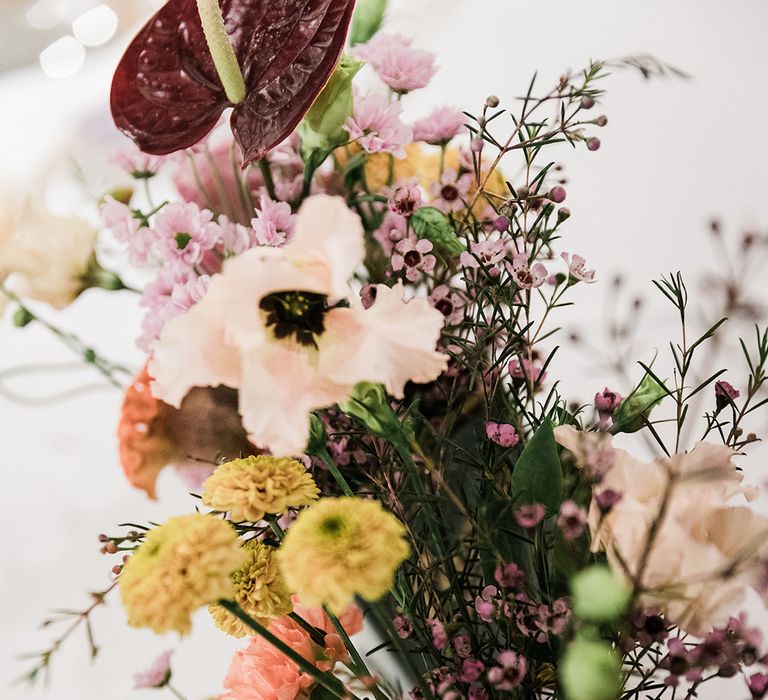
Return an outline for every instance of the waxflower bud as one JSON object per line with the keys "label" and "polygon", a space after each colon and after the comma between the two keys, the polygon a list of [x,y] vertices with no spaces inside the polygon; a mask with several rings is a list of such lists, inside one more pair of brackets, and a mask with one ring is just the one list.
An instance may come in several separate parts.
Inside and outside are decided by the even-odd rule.
{"label": "waxflower bud", "polygon": [[605,115],[601,115],[594,120],[594,122],[597,126],[602,127],[606,126],[608,122],[607,116]]}
{"label": "waxflower bud", "polygon": [[503,232],[509,229],[510,223],[511,223],[509,217],[502,215],[495,219],[493,225],[494,229],[500,232]]}
{"label": "waxflower bud", "polygon": [[599,139],[595,137],[591,137],[586,140],[586,144],[589,151],[595,151],[599,149],[601,145],[601,143]]}
{"label": "waxflower bud", "polygon": [[482,138],[473,138],[470,144],[471,150],[476,153],[480,153],[484,147],[484,142]]}
{"label": "waxflower bud", "polygon": [[566,207],[562,207],[558,210],[557,215],[558,221],[561,222],[567,220],[571,215],[570,209]]}
{"label": "waxflower bud", "polygon": [[500,102],[498,97],[494,95],[489,95],[486,99],[485,105],[490,108],[495,108],[499,106]]}
{"label": "waxflower bud", "polygon": [[548,198],[553,202],[559,204],[563,202],[566,198],[566,189],[559,185],[552,188],[548,194]]}
{"label": "waxflower bud", "polygon": [[590,96],[584,96],[580,102],[580,107],[586,110],[591,109],[595,104],[595,100]]}
{"label": "waxflower bud", "polygon": [[581,620],[589,622],[610,622],[618,619],[625,612],[631,596],[631,590],[626,583],[616,578],[608,567],[601,565],[596,565],[582,571],[575,575],[571,581],[571,589],[573,600],[573,609],[575,613]]}

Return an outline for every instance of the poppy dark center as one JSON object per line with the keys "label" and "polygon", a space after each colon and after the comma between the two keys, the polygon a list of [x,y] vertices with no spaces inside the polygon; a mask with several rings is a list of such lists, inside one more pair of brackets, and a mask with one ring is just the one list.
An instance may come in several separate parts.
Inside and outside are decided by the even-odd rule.
{"label": "poppy dark center", "polygon": [[271,328],[276,338],[281,339],[294,337],[301,345],[316,346],[315,338],[324,332],[324,316],[328,308],[326,295],[302,291],[292,291],[290,292],[278,292],[265,296],[261,301],[259,306],[266,314],[266,326]]}

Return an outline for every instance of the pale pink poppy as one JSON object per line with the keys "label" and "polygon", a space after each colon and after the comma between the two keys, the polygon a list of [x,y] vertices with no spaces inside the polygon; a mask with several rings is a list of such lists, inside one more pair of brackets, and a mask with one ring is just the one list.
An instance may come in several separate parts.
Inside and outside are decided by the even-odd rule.
{"label": "pale pink poppy", "polygon": [[307,199],[299,212],[294,238],[282,248],[257,247],[225,262],[222,273],[213,277],[206,296],[187,313],[167,322],[155,346],[151,369],[154,395],[177,407],[191,387],[225,385],[239,390],[240,411],[251,441],[280,455],[301,454],[308,438],[310,412],[348,399],[357,383],[366,381],[383,384],[391,395],[401,399],[406,381],[424,383],[435,380],[446,367],[448,357],[434,350],[445,318],[424,299],[405,300],[403,286],[376,285],[375,303],[367,310],[348,282],[364,257],[363,232],[359,218],[348,209],[342,199],[321,195]]}

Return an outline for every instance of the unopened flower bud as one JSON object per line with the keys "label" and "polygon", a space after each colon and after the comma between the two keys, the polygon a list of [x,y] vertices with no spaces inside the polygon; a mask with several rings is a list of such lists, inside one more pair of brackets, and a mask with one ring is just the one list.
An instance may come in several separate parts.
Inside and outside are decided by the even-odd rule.
{"label": "unopened flower bud", "polygon": [[608,122],[608,119],[606,115],[601,115],[595,119],[594,122],[597,126],[602,127],[606,126]]}
{"label": "unopened flower bud", "polygon": [[552,188],[548,194],[548,198],[553,202],[559,204],[563,202],[566,198],[566,189],[559,185]]}
{"label": "unopened flower bud", "polygon": [[580,102],[580,107],[586,110],[591,109],[595,104],[595,100],[590,96],[584,96]]}
{"label": "unopened flower bud", "polygon": [[121,573],[122,569],[122,565],[116,565],[111,568],[113,574],[117,575]]}
{"label": "unopened flower bud", "polygon": [[499,98],[495,95],[491,95],[486,98],[485,104],[488,108],[494,108],[498,107],[500,102]]}
{"label": "unopened flower bud", "polygon": [[473,138],[470,144],[471,150],[476,153],[480,153],[484,147],[484,142],[482,138]]}
{"label": "unopened flower bud", "polygon": [[509,229],[511,223],[509,217],[502,215],[495,219],[493,226],[498,232],[503,232]]}
{"label": "unopened flower bud", "polygon": [[599,139],[595,137],[591,137],[586,140],[587,149],[591,151],[597,151],[600,147],[601,143]]}
{"label": "unopened flower bud", "polygon": [[516,192],[518,199],[522,200],[528,198],[529,194],[529,189],[526,185],[522,185],[517,188]]}
{"label": "unopened flower bud", "polygon": [[569,218],[571,214],[570,210],[566,207],[562,207],[558,210],[557,215],[558,221],[564,221]]}
{"label": "unopened flower bud", "polygon": [[117,546],[114,542],[110,541],[105,545],[104,549],[106,553],[113,554],[117,552],[118,550]]}
{"label": "unopened flower bud", "polygon": [[99,542],[103,542],[102,543],[109,541],[109,537],[105,534],[99,534],[98,537]]}

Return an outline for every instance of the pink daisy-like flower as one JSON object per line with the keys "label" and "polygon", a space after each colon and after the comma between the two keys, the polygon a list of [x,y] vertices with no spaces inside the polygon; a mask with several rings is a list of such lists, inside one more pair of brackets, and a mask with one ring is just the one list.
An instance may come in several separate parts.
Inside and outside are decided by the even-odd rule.
{"label": "pink daisy-like flower", "polygon": [[490,268],[491,273],[498,272],[494,266],[505,258],[504,243],[500,240],[485,240],[470,244],[470,250],[462,252],[460,258],[460,264],[466,268],[477,269],[482,266]]}
{"label": "pink daisy-like flower", "polygon": [[172,203],[165,206],[156,217],[153,227],[157,238],[157,249],[163,260],[179,268],[193,268],[202,261],[206,253],[215,247],[221,234],[217,224],[212,221],[212,213],[207,210],[201,210],[195,203]]}
{"label": "pink daisy-like flower", "polygon": [[135,216],[131,208],[109,196],[106,196],[100,208],[100,217],[106,229],[110,231],[117,241],[127,246],[128,259],[131,264],[140,267],[147,263],[151,255],[151,251],[154,240],[154,234],[150,229],[143,225],[140,219]]}
{"label": "pink daisy-like flower", "polygon": [[463,131],[466,120],[466,116],[459,110],[453,107],[443,106],[435,109],[426,117],[413,123],[414,141],[422,141],[434,145],[444,145]]}
{"label": "pink daisy-like flower", "polygon": [[367,153],[387,152],[399,158],[405,157],[404,146],[412,142],[412,129],[401,121],[400,116],[402,106],[397,102],[389,102],[385,95],[371,94],[356,99],[353,116],[349,118],[345,126],[352,141],[356,141]]}
{"label": "pink daisy-like flower", "polygon": [[443,173],[440,182],[433,183],[431,190],[433,198],[432,205],[444,213],[458,212],[465,208],[467,196],[472,183],[472,176],[469,172],[459,176],[454,169],[446,168]]}
{"label": "pink daisy-like flower", "polygon": [[154,176],[168,159],[166,156],[160,156],[150,155],[142,152],[137,146],[130,142],[125,148],[113,153],[109,160],[113,164],[127,172],[133,177],[137,179],[146,179]]}
{"label": "pink daisy-like flower", "polygon": [[431,272],[435,268],[436,260],[434,255],[429,254],[433,248],[433,244],[425,239],[416,240],[413,235],[396,243],[391,260],[392,271],[397,272],[403,270],[406,279],[412,282],[418,281],[423,275]]}
{"label": "pink daisy-like flower", "polygon": [[296,218],[292,213],[290,205],[285,202],[276,202],[266,195],[261,195],[260,204],[256,217],[251,222],[255,236],[255,241],[260,245],[278,247],[282,246],[290,240],[295,230]]}
{"label": "pink daisy-like flower", "polygon": [[241,224],[230,221],[228,217],[222,214],[218,218],[218,224],[220,231],[220,244],[222,248],[222,253],[225,258],[239,255],[258,244],[257,243],[254,230]]}
{"label": "pink daisy-like flower", "polygon": [[536,527],[543,519],[546,511],[544,505],[537,503],[535,504],[522,504],[514,513],[514,517],[517,524],[526,529],[531,529]]}
{"label": "pink daisy-like flower", "polygon": [[498,661],[500,665],[489,669],[487,674],[489,682],[498,690],[511,690],[522,684],[528,669],[527,660],[525,657],[512,650],[505,650],[500,653]]}
{"label": "pink daisy-like flower", "polygon": [[153,663],[149,668],[142,672],[134,674],[134,689],[143,689],[162,688],[170,682],[171,675],[170,660],[174,652],[169,650],[162,653]]}
{"label": "pink daisy-like flower", "polygon": [[462,321],[464,314],[465,302],[448,285],[442,284],[434,288],[428,299],[430,305],[440,311],[445,318],[448,325],[455,325]]}
{"label": "pink daisy-like flower", "polygon": [[582,256],[575,254],[571,256],[565,252],[560,255],[568,266],[569,277],[572,283],[580,281],[593,284],[596,280],[594,270],[588,270],[586,267],[586,261]]}
{"label": "pink daisy-like flower", "polygon": [[239,390],[239,409],[251,441],[280,457],[302,454],[309,434],[310,416],[314,410],[345,401],[361,380],[384,384],[391,396],[402,397],[406,381],[431,382],[446,369],[448,357],[434,350],[445,319],[423,299],[404,300],[404,286],[376,285],[376,302],[366,310],[348,282],[364,257],[363,230],[359,218],[348,209],[343,199],[320,195],[306,199],[299,213],[293,239],[282,248],[257,247],[225,262],[222,273],[213,277],[206,296],[189,311],[166,324],[156,345],[149,372],[154,376],[153,395],[176,407],[192,387],[225,385]]}
{"label": "pink daisy-like flower", "polygon": [[357,57],[371,64],[379,77],[394,91],[402,94],[427,86],[436,71],[434,63],[435,54],[411,47],[412,41],[401,35],[382,34],[378,33],[370,41],[355,48],[354,52]]}
{"label": "pink daisy-like flower", "polygon": [[534,383],[543,382],[546,376],[546,372],[542,374],[541,368],[534,365],[532,361],[527,358],[523,358],[522,365],[518,358],[513,358],[508,364],[508,370],[510,375],[513,379],[524,380],[529,380]]}
{"label": "pink daisy-like flower", "polygon": [[566,500],[561,504],[557,521],[557,524],[566,540],[571,541],[578,538],[584,531],[588,517],[586,509],[577,505],[574,501]]}
{"label": "pink daisy-like flower", "polygon": [[492,585],[488,585],[482,590],[481,595],[476,597],[475,604],[475,609],[479,617],[486,622],[492,622],[496,614],[498,607],[498,589]]}
{"label": "pink daisy-like flower", "polygon": [[544,284],[548,274],[545,266],[541,263],[530,264],[529,257],[527,253],[522,252],[515,255],[512,261],[508,266],[509,271],[518,287],[521,289],[529,289],[536,288]]}
{"label": "pink daisy-like flower", "polygon": [[373,233],[374,237],[382,247],[387,256],[391,256],[394,249],[394,245],[405,238],[407,234],[407,220],[402,216],[391,211],[387,211],[384,216],[381,224],[378,229]]}

